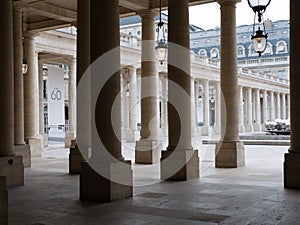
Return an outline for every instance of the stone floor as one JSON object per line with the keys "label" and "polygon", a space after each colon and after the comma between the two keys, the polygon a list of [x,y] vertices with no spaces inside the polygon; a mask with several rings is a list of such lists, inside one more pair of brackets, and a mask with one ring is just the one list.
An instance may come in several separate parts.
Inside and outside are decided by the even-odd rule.
{"label": "stone floor", "polygon": [[[26,182],[25,186],[9,190],[9,225],[16,225],[138,225],[165,224],[169,225],[224,224],[258,225],[269,224],[295,225],[300,224],[300,191],[282,189],[282,171],[283,155],[289,147],[283,146],[246,146],[246,167],[235,169],[214,169],[213,146],[204,145],[200,147],[201,166],[200,179],[186,182],[163,182],[159,180],[159,164],[152,167],[133,165],[134,177],[134,196],[128,199],[102,204],[83,202],[78,201],[79,191],[79,175],[68,175],[68,149],[63,149],[63,144],[52,142],[43,153],[42,158],[32,158],[32,167],[25,170]],[[133,144],[125,144],[124,156],[129,159],[133,158]]]}

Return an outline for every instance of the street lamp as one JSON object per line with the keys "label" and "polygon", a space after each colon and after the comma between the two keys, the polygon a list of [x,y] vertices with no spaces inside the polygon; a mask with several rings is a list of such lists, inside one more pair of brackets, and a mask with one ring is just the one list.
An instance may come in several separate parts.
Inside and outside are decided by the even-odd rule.
{"label": "street lamp", "polygon": [[24,76],[27,72],[28,70],[28,65],[26,59],[23,59],[22,66],[22,72]]}
{"label": "street lamp", "polygon": [[164,23],[162,20],[162,7],[161,0],[160,1],[160,20],[158,24],[157,31],[157,45],[155,48],[157,55],[158,60],[162,66],[167,56],[167,44],[165,32],[164,27]]}
{"label": "street lamp", "polygon": [[255,14],[255,16],[257,12],[258,16],[258,22],[260,23],[262,20],[262,15],[265,11],[268,5],[270,4],[271,0],[248,0],[248,3],[250,7],[251,7]]}
{"label": "street lamp", "polygon": [[[250,7],[251,7],[255,14],[254,16],[253,33],[251,37],[252,43],[253,48],[255,52],[259,54],[260,57],[263,52],[264,52],[267,46],[267,40],[268,36],[265,29],[265,26],[263,18],[263,14],[265,11],[268,5],[270,4],[271,0],[248,0],[248,3]],[[259,25],[256,25],[255,21],[256,17],[256,16],[257,13]],[[263,29],[261,31],[261,27],[262,25]],[[258,27],[257,31],[256,27]]]}
{"label": "street lamp", "polygon": [[127,88],[125,92],[126,97],[129,97],[130,93],[129,88],[129,81],[127,81]]}
{"label": "street lamp", "polygon": [[203,99],[201,95],[199,95],[198,98],[198,102],[201,103],[202,103],[202,101]]}

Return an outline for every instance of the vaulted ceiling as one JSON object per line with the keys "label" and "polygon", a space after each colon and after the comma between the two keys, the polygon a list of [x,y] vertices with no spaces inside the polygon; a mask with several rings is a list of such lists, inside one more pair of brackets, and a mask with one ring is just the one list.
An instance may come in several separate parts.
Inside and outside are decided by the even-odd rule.
{"label": "vaulted ceiling", "polygon": [[[54,29],[68,26],[72,25],[76,25],[77,15],[77,0],[13,0],[14,4],[20,6],[24,11],[24,15],[25,29],[36,31],[41,31]],[[158,9],[159,5],[159,0],[120,0],[120,17],[124,17],[137,14],[139,11],[149,9]],[[189,0],[191,6],[192,5],[203,4],[207,3],[216,2],[216,0]],[[162,0],[162,5],[164,9],[167,9],[167,4],[168,0]]]}

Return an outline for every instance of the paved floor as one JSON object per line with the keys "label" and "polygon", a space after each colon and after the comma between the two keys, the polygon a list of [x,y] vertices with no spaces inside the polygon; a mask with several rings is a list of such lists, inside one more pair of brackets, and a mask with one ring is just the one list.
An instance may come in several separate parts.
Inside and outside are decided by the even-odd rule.
{"label": "paved floor", "polygon": [[[295,225],[300,224],[300,191],[282,189],[282,171],[283,155],[289,147],[281,146],[246,146],[246,167],[235,169],[214,169],[213,146],[200,146],[201,168],[201,178],[187,182],[163,182],[159,180],[159,166],[148,168],[144,166],[133,165],[134,175],[134,197],[127,199],[105,204],[85,203],[79,201],[79,175],[68,176],[68,149],[64,149],[63,145],[53,142],[44,152],[42,158],[33,158],[32,167],[25,170],[26,182],[25,186],[9,190],[9,225],[16,225],[136,225],[166,224],[170,225],[223,224],[259,225],[264,224],[270,224]],[[125,144],[124,155],[128,158],[132,158],[132,144]]]}

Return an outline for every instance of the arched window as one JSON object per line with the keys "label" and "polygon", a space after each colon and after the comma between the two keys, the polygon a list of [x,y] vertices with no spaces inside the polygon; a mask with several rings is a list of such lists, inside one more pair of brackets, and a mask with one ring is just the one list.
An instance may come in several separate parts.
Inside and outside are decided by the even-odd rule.
{"label": "arched window", "polygon": [[258,52],[257,54],[252,46],[251,44],[248,49],[249,50],[248,57],[253,57],[258,56]]}
{"label": "arched window", "polygon": [[198,54],[201,56],[206,57],[207,57],[207,51],[205,49],[201,49]]}
{"label": "arched window", "polygon": [[238,57],[244,57],[245,55],[245,48],[244,47],[240,45],[240,46],[237,47],[237,53]]}
{"label": "arched window", "polygon": [[263,54],[266,55],[268,55],[273,54],[272,45],[271,43],[267,43],[267,46]]}
{"label": "arched window", "polygon": [[210,52],[210,57],[215,59],[218,58],[219,58],[219,50],[217,48],[213,48]]}
{"label": "arched window", "polygon": [[287,46],[286,42],[282,41],[278,41],[280,42],[277,42],[276,47],[276,54],[288,53],[287,52]]}

